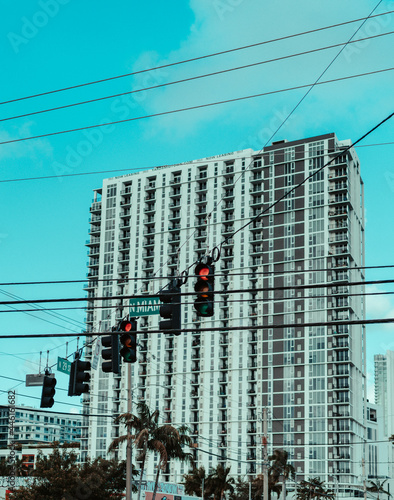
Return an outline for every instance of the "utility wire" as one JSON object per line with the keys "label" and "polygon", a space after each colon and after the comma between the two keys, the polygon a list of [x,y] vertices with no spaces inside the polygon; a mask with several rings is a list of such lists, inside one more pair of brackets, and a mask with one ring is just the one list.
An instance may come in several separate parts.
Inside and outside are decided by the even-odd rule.
{"label": "utility wire", "polygon": [[223,100],[219,101],[165,111],[142,116],[113,121],[75,128],[20,138],[0,142],[0,145],[8,144],[48,137],[101,127],[140,120],[150,118],[162,116],[199,109],[246,100],[269,95],[311,87],[318,85],[322,85],[377,74],[392,71],[394,67],[391,67],[359,74],[336,78],[324,81],[320,81],[272,91]]}
{"label": "utility wire", "polygon": [[[354,297],[359,296],[367,297],[374,296],[393,295],[394,291],[387,291],[383,292],[375,292],[353,293],[344,292],[344,293],[321,295],[312,295],[299,297],[293,296],[286,297],[284,296],[279,296],[251,299],[250,298],[244,299],[230,299],[226,301],[223,300],[215,302],[222,308],[224,304],[229,305],[237,303],[247,303],[251,305],[256,305],[259,303],[274,301],[300,300],[304,300],[322,298],[334,298],[338,296]],[[115,309],[119,308],[119,305],[94,306],[86,305],[86,306],[59,308],[50,308],[40,309],[43,311],[84,310],[88,309],[89,312],[102,309]],[[36,310],[32,309],[14,309],[12,310],[0,310],[0,313],[23,313]],[[220,291],[216,293],[224,295],[229,294],[229,291]],[[193,302],[180,302],[181,305],[191,305]],[[250,289],[245,289],[244,293],[252,293]],[[348,306],[342,306],[346,308]]]}
{"label": "utility wire", "polygon": [[[394,268],[394,265],[377,265],[375,266],[361,266],[351,267],[345,266],[338,268],[307,269],[297,270],[287,270],[287,269],[275,271],[259,271],[251,272],[253,271],[243,272],[216,272],[214,277],[252,276],[269,276],[293,274],[300,274],[321,272],[337,270],[349,272],[349,271],[353,271],[371,269],[389,269]],[[98,282],[109,281],[120,281],[120,278],[85,278],[87,279],[75,280],[63,280],[41,281],[13,282],[4,282],[0,283],[0,286],[33,285],[61,284],[84,283],[93,280]],[[142,280],[146,282],[147,278],[137,277],[132,278],[126,277],[128,278],[122,278],[122,281],[133,281]],[[167,279],[169,276],[155,276],[154,279]],[[305,261],[299,261],[303,263]]]}
{"label": "utility wire", "polygon": [[393,34],[394,30],[389,32],[383,33],[355,40],[335,44],[300,52],[287,55],[257,62],[204,74],[181,79],[138,89],[104,96],[87,100],[35,111],[3,118],[0,118],[0,122],[4,122],[17,119],[60,110],[101,101],[118,97],[147,91],[170,86],[219,75],[267,64],[310,54],[339,47],[353,43],[357,43],[385,36]]}
{"label": "utility wire", "polygon": [[[252,330],[271,329],[294,328],[305,328],[319,326],[339,326],[360,325],[383,324],[387,324],[394,323],[394,318],[383,318],[379,319],[359,320],[338,320],[325,322],[321,321],[320,322],[298,323],[297,324],[291,323],[257,325],[232,326],[228,326],[201,328],[182,328],[181,333],[188,333],[221,332]],[[4,334],[0,335],[0,339],[27,338],[52,338],[76,336],[87,336],[85,337],[95,336],[100,337],[108,335],[108,332],[81,332],[83,333],[37,334]],[[149,332],[139,330],[136,334],[156,334],[163,333],[162,330],[149,330]],[[171,334],[172,330],[168,330],[168,334]]]}
{"label": "utility wire", "polygon": [[[139,172],[147,170],[166,167],[167,165],[162,166],[144,167],[110,170],[104,170],[89,172],[82,172],[66,174],[62,174],[42,176],[20,178],[8,179],[0,180],[0,183],[17,182],[25,181],[44,180],[62,178],[72,177],[76,177],[88,175],[95,175],[111,173],[127,172],[129,173],[134,171]],[[383,146],[394,145],[394,142],[388,142],[384,143],[380,143],[361,145],[355,146],[359,148],[364,147],[379,147]],[[218,160],[207,160],[203,163],[208,163],[213,162]]]}
{"label": "utility wire", "polygon": [[[394,283],[394,279],[388,279],[386,280],[360,281],[351,282],[340,280],[337,282],[333,282],[297,285],[267,287],[243,289],[235,289],[223,291],[214,291],[210,293],[217,294],[239,293],[252,292],[263,292],[283,290],[299,290],[322,288],[332,288],[340,286],[361,286],[375,284],[385,284]],[[156,294],[150,295],[146,294],[137,296],[135,295],[122,295],[95,297],[43,299],[34,299],[14,301],[0,301],[0,305],[12,305],[36,303],[65,302],[95,301],[110,300],[141,299],[141,300],[159,296]],[[174,293],[174,295],[182,297],[187,296],[192,296],[196,294],[196,292],[184,292],[180,293]]]}
{"label": "utility wire", "polygon": [[268,44],[301,36],[314,33],[321,31],[338,27],[373,18],[387,15],[393,13],[394,11],[388,11],[383,13],[369,16],[331,25],[318,28],[298,33],[256,43],[225,50],[175,62],[162,65],[124,74],[93,81],[53,90],[48,91],[0,102],[1,105],[34,98],[87,86],[136,75],[148,72],[152,72],[158,70],[209,58],[234,52]]}

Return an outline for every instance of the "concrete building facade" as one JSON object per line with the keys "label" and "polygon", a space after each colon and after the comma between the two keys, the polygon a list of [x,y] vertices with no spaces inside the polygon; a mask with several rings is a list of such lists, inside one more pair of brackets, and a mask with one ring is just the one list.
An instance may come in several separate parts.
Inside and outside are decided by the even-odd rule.
{"label": "concrete building facade", "polygon": [[[279,141],[259,152],[250,149],[104,180],[102,187],[95,190],[90,212],[89,258],[87,332],[107,331],[128,313],[127,301],[111,297],[157,293],[172,277],[187,269],[191,275],[181,292],[194,292],[193,265],[216,246],[221,250],[215,270],[215,312],[212,318],[196,317],[192,296],[182,297],[182,326],[193,331],[176,336],[152,333],[158,327],[158,316],[140,317],[138,324],[138,362],[132,366],[133,402],[143,401],[160,410],[163,422],[188,425],[198,447],[194,453],[198,464],[209,468],[221,463],[231,467],[231,474],[254,476],[262,471],[262,408],[268,409],[268,449],[286,448],[298,479],[318,476],[343,495],[352,495],[361,490],[361,463],[366,441],[365,364],[365,334],[363,324],[346,324],[350,320],[362,322],[365,316],[363,292],[364,236],[363,191],[358,157],[353,149],[343,152],[349,141],[339,141],[333,133],[292,142]],[[85,396],[85,414],[116,414],[126,411],[126,368],[120,376],[103,374],[99,366],[92,371],[91,394]],[[105,416],[87,418],[83,425],[82,452],[91,456],[106,456],[110,441],[125,431]],[[175,482],[189,467],[171,462],[162,478]],[[86,352],[87,359],[97,359],[97,341]],[[148,473],[153,474],[153,459],[148,466]],[[99,303],[94,297],[109,297]]]}

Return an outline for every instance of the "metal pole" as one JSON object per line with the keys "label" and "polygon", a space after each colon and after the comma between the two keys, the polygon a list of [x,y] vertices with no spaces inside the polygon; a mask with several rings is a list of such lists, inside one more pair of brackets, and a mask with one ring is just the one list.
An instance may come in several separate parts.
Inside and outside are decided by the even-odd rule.
{"label": "metal pole", "polygon": [[205,480],[206,479],[202,478],[202,500],[204,500],[204,492],[205,484]]}
{"label": "metal pole", "polygon": [[269,497],[268,484],[268,438],[267,440],[268,434],[267,411],[265,407],[263,410],[263,443],[264,449],[263,472],[263,500],[268,500]]}
{"label": "metal pole", "polygon": [[[132,500],[132,456],[131,435],[130,428],[128,425],[127,432],[127,436],[126,459],[126,500]],[[128,393],[127,404],[127,412],[131,415],[132,407],[132,386],[131,363],[128,363],[128,388],[127,395]]]}
{"label": "metal pole", "polygon": [[251,491],[252,484],[250,480],[249,482],[249,500],[252,500]]}
{"label": "metal pole", "polygon": [[[365,469],[365,460],[366,459],[362,458],[362,468],[363,482],[364,500],[367,500],[366,480]],[[364,451],[365,449],[365,443],[364,445]],[[364,455],[365,457],[365,454]]]}

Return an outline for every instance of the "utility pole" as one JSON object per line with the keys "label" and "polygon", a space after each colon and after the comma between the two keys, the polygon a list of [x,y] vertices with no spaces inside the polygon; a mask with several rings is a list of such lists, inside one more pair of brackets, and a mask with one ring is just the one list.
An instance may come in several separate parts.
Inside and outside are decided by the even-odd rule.
{"label": "utility pole", "polygon": [[265,407],[263,410],[263,436],[262,440],[263,448],[263,500],[268,500],[268,492],[269,494],[268,487],[268,431],[267,414],[267,410]]}
{"label": "utility pole", "polygon": [[[126,500],[132,500],[132,454],[131,435],[130,426],[127,426],[127,436],[126,459]],[[128,380],[128,389],[127,393],[128,395],[127,404],[127,411],[130,415],[132,411],[132,379],[131,364],[127,362],[128,372],[127,376]]]}
{"label": "utility pole", "polygon": [[364,496],[364,500],[367,500],[366,480],[365,471],[365,460],[366,459],[362,458],[362,468],[363,484]]}

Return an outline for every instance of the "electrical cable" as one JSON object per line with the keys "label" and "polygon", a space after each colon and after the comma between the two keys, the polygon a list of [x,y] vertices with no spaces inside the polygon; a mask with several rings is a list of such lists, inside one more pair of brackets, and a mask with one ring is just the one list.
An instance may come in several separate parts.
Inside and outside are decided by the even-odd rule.
{"label": "electrical cable", "polygon": [[[235,289],[223,291],[216,291],[210,292],[215,295],[233,293],[237,293],[254,292],[252,293],[284,290],[294,290],[298,291],[308,289],[330,288],[334,288],[338,286],[361,286],[381,284],[387,284],[394,283],[394,279],[384,279],[386,280],[356,281],[353,282],[341,280],[322,283],[317,283],[311,284],[282,286],[266,287],[259,287],[244,289]],[[0,301],[0,305],[14,305],[40,303],[78,302],[89,301],[98,301],[115,300],[122,301],[126,299],[145,299],[157,297],[158,298],[157,294],[150,295],[146,294],[140,296],[132,295],[119,295],[109,296],[89,297],[67,298],[32,299],[13,301]],[[197,292],[183,292],[174,294],[180,297],[194,296]]]}
{"label": "electrical cable", "polygon": [[[134,171],[139,172],[147,170],[162,168],[168,165],[162,165],[164,166],[159,166],[135,168],[120,169],[110,170],[104,170],[89,172],[82,172],[66,174],[60,174],[43,176],[31,177],[8,179],[0,180],[0,183],[16,182],[25,181],[44,180],[62,178],[72,177],[76,177],[88,175],[96,175],[109,173],[126,172],[130,173]],[[394,145],[394,142],[388,142],[384,143],[380,143],[361,145],[356,146],[357,148],[366,147],[379,147],[383,146]],[[215,160],[208,160],[203,163],[209,163]]]}
{"label": "electrical cable", "polygon": [[291,54],[257,62],[204,74],[181,79],[138,89],[104,96],[87,100],[35,111],[3,118],[0,118],[0,122],[4,122],[50,112],[57,111],[82,105],[89,104],[119,97],[161,88],[188,82],[241,70],[247,69],[261,65],[267,64],[319,52],[325,50],[331,49],[352,43],[357,43],[393,34],[394,30],[390,32],[382,33],[351,41],[343,42],[318,48]]}
{"label": "electrical cable", "polygon": [[363,77],[392,71],[394,67],[391,67],[348,76],[305,84],[272,91],[239,97],[208,103],[154,113],[146,115],[107,122],[69,129],[46,133],[33,136],[29,136],[21,138],[8,140],[0,142],[0,145],[8,144],[37,139],[47,137],[51,137],[74,132],[123,123],[125,123],[150,118],[162,116],[188,111],[241,101],[254,98],[311,87],[318,85],[323,85],[341,81],[345,81],[350,79]]}
{"label": "electrical cable", "polygon": [[[138,277],[114,278],[107,277],[109,278],[90,278],[74,280],[63,280],[41,281],[15,282],[4,282],[0,283],[0,286],[34,285],[61,284],[85,283],[91,280],[99,282],[120,281],[130,281],[147,280],[147,278]],[[224,276],[228,277],[239,276],[269,276],[293,274],[302,274],[338,270],[331,267],[330,268],[294,270],[266,271],[230,272],[216,272],[214,277],[219,277]],[[344,265],[346,266],[341,266],[340,270],[349,271],[353,271],[371,269],[390,269],[394,268],[394,265],[384,265],[362,266],[351,267]],[[155,276],[154,279],[167,279],[168,276]],[[298,262],[306,262],[303,260]]]}
{"label": "electrical cable", "polygon": [[[228,332],[232,332],[246,330],[251,330],[291,328],[295,327],[294,323],[286,323],[282,324],[251,325],[239,326],[227,326],[203,328],[183,328],[181,333]],[[318,326],[336,326],[362,325],[381,324],[387,324],[394,323],[394,318],[374,318],[376,319],[358,320],[338,320],[325,322],[321,321],[317,322],[299,323],[296,324],[296,328],[306,328]],[[77,336],[83,336],[87,337],[94,336],[100,337],[108,335],[108,332],[83,332],[81,333],[71,333],[31,334],[4,334],[0,335],[0,339],[27,338],[57,338]],[[160,330],[149,330],[149,334],[159,334],[163,332]],[[172,330],[168,330],[168,334],[170,334]],[[137,334],[143,332],[137,330]]]}
{"label": "electrical cable", "polygon": [[230,49],[175,62],[162,65],[120,75],[118,75],[102,79],[44,92],[0,102],[0,105],[2,105],[24,100],[43,96],[51,94],[70,90],[109,81],[135,75],[175,66],[208,58],[226,54],[259,46],[313,33],[346,25],[365,20],[390,14],[394,12],[394,11],[389,11],[352,20],[306,31],[269,40]]}
{"label": "electrical cable", "polygon": [[[304,296],[300,297],[292,296],[285,297],[283,296],[267,297],[263,299],[233,299],[225,301],[224,300],[215,302],[219,307],[223,307],[223,304],[248,303],[252,305],[256,305],[263,302],[264,303],[277,300],[285,301],[290,300],[302,300],[328,298],[336,297],[337,295],[311,295],[312,296]],[[114,309],[119,308],[119,305],[94,306],[86,305],[87,306],[59,308],[46,308],[41,311],[71,310],[89,310],[89,312],[102,309]],[[380,295],[378,296],[389,295],[393,295],[394,291],[386,291],[384,292],[375,292],[353,293],[342,293],[338,295],[349,297],[364,296],[366,297]],[[24,313],[30,311],[36,311],[33,309],[15,309],[13,310],[0,310],[0,313]],[[224,295],[229,293],[229,291],[219,291],[215,293]],[[180,304],[186,306],[192,304],[192,302],[180,302]],[[251,289],[245,289],[244,293],[251,293]]]}

